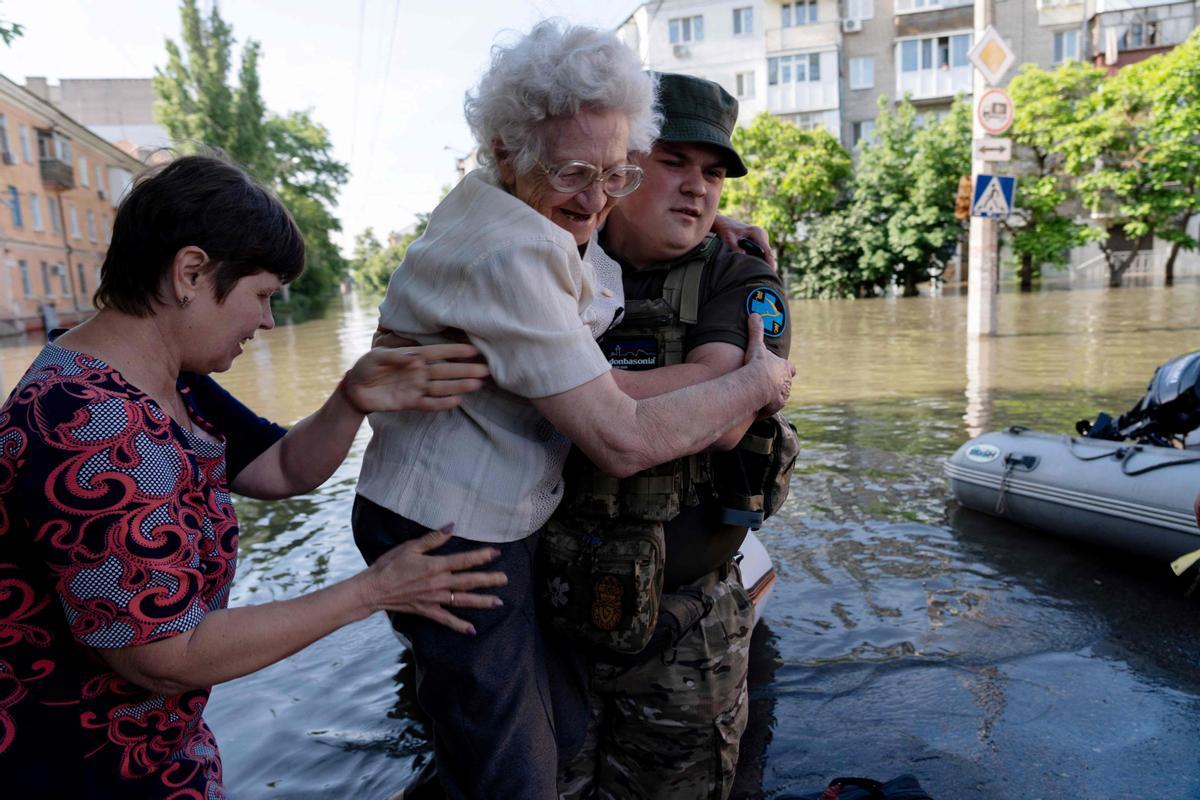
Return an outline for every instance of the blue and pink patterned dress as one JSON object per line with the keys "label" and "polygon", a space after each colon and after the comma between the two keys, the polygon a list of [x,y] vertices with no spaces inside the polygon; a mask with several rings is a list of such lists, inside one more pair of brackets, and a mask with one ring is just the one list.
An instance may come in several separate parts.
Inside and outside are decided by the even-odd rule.
{"label": "blue and pink patterned dress", "polygon": [[236,566],[239,527],[229,493],[231,478],[285,432],[252,413],[207,377],[182,376],[179,385],[193,422],[212,438],[200,437],[178,425],[152,400],[102,361],[50,344],[43,350],[0,410],[0,765],[5,795],[15,797],[224,798],[218,745],[202,717],[209,689],[164,696],[130,683],[108,668],[94,651],[150,644],[195,628],[207,614],[226,606]]}

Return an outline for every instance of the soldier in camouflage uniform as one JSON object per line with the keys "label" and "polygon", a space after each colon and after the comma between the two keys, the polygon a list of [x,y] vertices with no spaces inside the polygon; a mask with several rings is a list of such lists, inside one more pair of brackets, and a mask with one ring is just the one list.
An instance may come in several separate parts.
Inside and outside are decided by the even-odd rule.
{"label": "soldier in camouflage uniform", "polygon": [[[562,800],[593,798],[726,798],[731,790],[740,739],[747,720],[746,678],[754,609],[732,560],[747,531],[724,515],[713,486],[712,460],[695,456],[642,473],[644,490],[637,497],[613,496],[612,503],[625,518],[630,506],[645,505],[654,491],[663,491],[659,512],[632,514],[637,520],[661,520],[665,531],[665,575],[660,627],[669,629],[636,657],[597,655],[591,669],[591,718],[584,749],[560,771],[559,789]],[[761,260],[732,251],[709,233],[725,177],[745,176],[746,170],[729,137],[737,118],[737,101],[715,83],[683,75],[662,75],[663,132],[652,153],[639,162],[647,174],[641,188],[614,208],[600,239],[606,253],[621,263],[627,318],[600,341],[613,367],[660,370],[663,392],[739,367],[746,344],[746,321],[751,312],[763,314],[767,346],[786,358],[790,343],[783,289],[775,272]],[[566,524],[596,524],[586,513],[605,477],[567,467],[565,500],[554,518]],[[716,449],[734,447],[753,420],[747,419],[726,434]],[[684,278],[682,290],[668,275],[701,263],[698,280]],[[662,297],[673,295],[674,316],[662,314]],[[663,622],[679,622],[674,631]]]}

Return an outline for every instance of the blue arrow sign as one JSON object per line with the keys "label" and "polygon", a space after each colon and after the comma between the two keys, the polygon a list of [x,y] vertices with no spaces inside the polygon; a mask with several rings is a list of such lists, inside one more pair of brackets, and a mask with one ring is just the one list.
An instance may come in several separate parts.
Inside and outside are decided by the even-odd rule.
{"label": "blue arrow sign", "polygon": [[971,211],[972,216],[996,219],[1005,219],[1011,214],[1015,189],[1015,177],[986,175],[977,175],[973,196]]}

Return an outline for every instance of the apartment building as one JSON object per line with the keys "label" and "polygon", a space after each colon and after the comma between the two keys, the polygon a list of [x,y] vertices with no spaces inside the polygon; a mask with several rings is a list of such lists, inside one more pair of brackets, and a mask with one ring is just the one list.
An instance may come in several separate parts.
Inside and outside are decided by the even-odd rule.
{"label": "apartment building", "polygon": [[157,99],[151,79],[62,79],[55,85],[43,77],[25,77],[25,88],[42,99],[48,101],[73,119],[141,161],[172,145],[169,134],[154,118],[154,105]]}
{"label": "apartment building", "polygon": [[91,300],[110,237],[115,208],[141,164],[45,100],[0,75],[0,218],[0,334],[14,334],[43,327],[48,322],[71,323],[93,311]]}
{"label": "apartment building", "polygon": [[[943,113],[959,93],[970,94],[972,68],[966,56],[974,43],[973,0],[756,0],[661,0],[640,5],[617,30],[649,68],[697,75],[720,83],[741,101],[740,124],[765,110],[805,127],[823,126],[850,148],[872,134],[880,96],[892,101],[906,95],[925,113]],[[1016,53],[1018,64],[1030,61],[1048,69],[1068,59],[1088,60],[1113,70],[1174,47],[1196,26],[1196,0],[993,0],[994,25]]]}

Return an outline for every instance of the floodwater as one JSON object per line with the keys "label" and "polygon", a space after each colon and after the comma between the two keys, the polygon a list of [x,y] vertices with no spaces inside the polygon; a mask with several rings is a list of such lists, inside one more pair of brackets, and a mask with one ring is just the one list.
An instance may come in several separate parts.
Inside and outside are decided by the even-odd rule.
{"label": "floodwater", "polygon": [[[1200,347],[1200,283],[1186,282],[1171,289],[1140,287],[1001,295],[999,335],[969,350],[964,340],[965,296],[793,303],[794,357],[799,372],[789,412],[804,441],[787,508],[759,533],[781,574],[752,647],[752,702],[735,797],[774,798],[819,790],[834,775],[862,775],[885,779],[910,771],[938,799],[1200,797],[1200,635],[1195,602],[1165,566],[1054,539],[958,508],[949,497],[941,464],[961,443],[978,432],[1017,423],[1064,433],[1080,418],[1132,407],[1160,362]],[[228,788],[238,798],[386,798],[402,788],[428,756],[427,730],[412,707],[412,669],[381,615],[340,631],[280,664],[215,689],[207,715],[221,745]],[[243,528],[234,605],[291,597],[351,574],[362,566],[350,534],[349,513],[365,429],[344,466],[316,493],[286,502],[237,501]],[[282,325],[258,338],[221,382],[261,414],[288,423],[316,408],[371,337],[375,306],[351,297],[319,319]],[[8,389],[37,348],[31,342],[0,349],[0,372]]]}

